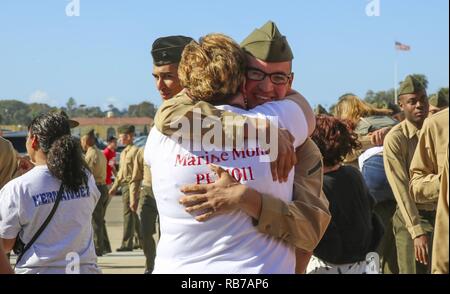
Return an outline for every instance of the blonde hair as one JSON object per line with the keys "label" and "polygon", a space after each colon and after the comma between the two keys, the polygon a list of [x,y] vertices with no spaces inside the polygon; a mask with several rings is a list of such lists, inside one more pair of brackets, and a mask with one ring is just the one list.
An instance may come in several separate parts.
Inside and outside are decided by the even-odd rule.
{"label": "blonde hair", "polygon": [[370,116],[375,115],[391,115],[392,111],[388,109],[384,109],[376,108],[369,104],[363,101],[355,95],[351,94],[345,94],[339,98],[339,100],[334,109],[334,114],[337,118],[342,119],[346,119],[351,121],[356,124],[361,118]]}
{"label": "blonde hair", "polygon": [[219,102],[237,93],[245,77],[246,59],[245,54],[238,44],[229,37],[222,34],[209,34],[199,39],[199,43],[193,41],[185,47],[178,69],[178,73],[181,85],[187,89],[192,98],[210,102]]}

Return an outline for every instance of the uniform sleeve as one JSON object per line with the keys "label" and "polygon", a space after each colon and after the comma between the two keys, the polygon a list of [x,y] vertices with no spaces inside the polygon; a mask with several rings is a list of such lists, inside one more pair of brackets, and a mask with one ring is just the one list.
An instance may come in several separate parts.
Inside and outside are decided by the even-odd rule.
{"label": "uniform sleeve", "polygon": [[19,208],[20,204],[19,202],[20,198],[18,193],[15,193],[14,189],[12,185],[6,185],[0,192],[0,238],[7,239],[12,239],[16,238],[21,229],[19,217]]}
{"label": "uniform sleeve", "polygon": [[419,203],[436,202],[439,196],[440,184],[440,180],[441,176],[438,171],[438,165],[436,156],[434,150],[435,150],[434,141],[429,127],[428,120],[426,120],[421,132],[418,143],[410,168],[411,175],[410,186],[410,192],[416,202]]}
{"label": "uniform sleeve", "polygon": [[[158,110],[154,120],[157,130],[167,136],[171,136],[176,135],[191,139],[196,142],[201,140],[203,135],[209,132],[216,123],[222,127],[222,146],[216,146],[222,148],[224,143],[229,143],[235,146],[238,139],[242,137],[246,130],[250,129],[255,130],[260,126],[266,126],[268,122],[267,119],[255,118],[251,118],[228,111],[221,110],[209,103],[202,101],[194,101],[185,97],[180,96],[164,101]],[[201,126],[201,132],[193,131],[192,133],[191,126]]]}
{"label": "uniform sleeve", "polygon": [[122,166],[124,161],[125,149],[124,149],[120,155],[119,170],[117,173],[117,175],[115,178],[113,185],[111,189],[116,191],[120,184],[121,185],[124,180],[124,176],[123,173],[124,167]]}
{"label": "uniform sleeve", "polygon": [[92,152],[92,148],[89,148],[88,152],[86,152],[85,159],[85,161],[89,168],[91,172],[92,173],[93,173],[95,164],[96,162],[96,153],[94,152]]}
{"label": "uniform sleeve", "polygon": [[0,155],[1,153],[0,160],[0,189],[13,178],[18,166],[17,161],[17,154],[12,145],[9,141],[0,137]]}
{"label": "uniform sleeve", "polygon": [[320,152],[310,138],[297,151],[297,157],[300,163],[295,166],[294,190],[293,201],[287,204],[280,199],[264,194],[262,196],[262,206],[260,218],[258,222],[257,229],[261,232],[283,240],[288,243],[306,251],[312,252],[321,239],[327,228],[331,218],[331,215],[328,208],[329,204],[322,190],[323,175],[322,170],[322,161]]}
{"label": "uniform sleeve", "polygon": [[448,170],[449,166],[448,148],[447,150],[444,166],[442,172],[442,179],[437,207],[436,218],[433,243],[436,244],[432,249],[432,274],[449,274],[449,201],[449,194],[448,183],[449,177]]}
{"label": "uniform sleeve", "polygon": [[144,149],[142,148],[141,147],[134,158],[133,170],[130,185],[130,189],[131,195],[137,199],[142,180],[143,180],[144,166],[144,158],[143,153],[144,155]]}
{"label": "uniform sleeve", "polygon": [[420,217],[415,203],[409,192],[409,168],[407,165],[407,159],[402,151],[402,148],[407,148],[407,142],[402,143],[400,138],[396,137],[395,134],[389,133],[386,138],[384,144],[384,164],[387,178],[392,190],[401,213],[405,221],[407,228],[413,239],[421,235],[426,234],[420,223]]}
{"label": "uniform sleeve", "polygon": [[358,158],[366,151],[371,148],[376,147],[371,143],[371,139],[370,135],[358,135],[358,140],[361,144],[361,148],[356,150],[352,150],[352,152],[347,155],[344,161],[345,164],[352,165],[357,168],[360,169],[363,167],[358,164]]}
{"label": "uniform sleeve", "polygon": [[92,173],[88,173],[88,184],[90,191],[90,195],[94,198],[95,202],[96,204],[100,198],[101,194],[97,187],[95,180],[95,179]]}

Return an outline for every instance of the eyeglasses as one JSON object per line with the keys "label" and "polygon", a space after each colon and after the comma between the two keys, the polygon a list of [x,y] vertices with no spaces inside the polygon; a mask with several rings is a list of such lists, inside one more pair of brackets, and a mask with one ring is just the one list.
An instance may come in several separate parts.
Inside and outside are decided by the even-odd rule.
{"label": "eyeglasses", "polygon": [[287,84],[290,80],[292,75],[291,74],[287,74],[280,72],[271,73],[267,73],[259,69],[251,67],[246,68],[246,75],[247,79],[255,81],[262,81],[268,76],[269,76],[272,83],[276,85],[283,85]]}

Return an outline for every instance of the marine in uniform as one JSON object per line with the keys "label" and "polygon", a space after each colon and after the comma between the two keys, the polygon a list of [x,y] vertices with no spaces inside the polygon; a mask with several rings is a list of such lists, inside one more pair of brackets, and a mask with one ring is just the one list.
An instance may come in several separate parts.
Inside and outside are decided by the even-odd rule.
{"label": "marine in uniform", "polygon": [[[134,211],[138,211],[139,215],[141,228],[143,249],[146,259],[145,273],[152,273],[154,266],[154,261],[156,253],[156,246],[159,236],[158,212],[156,206],[156,202],[153,193],[151,183],[151,173],[150,169],[144,162],[143,149],[140,148],[134,161],[133,170],[130,188],[131,194],[131,201],[130,205]],[[167,36],[156,39],[152,45],[151,53],[153,60],[153,70],[152,74],[155,79],[156,87],[160,94],[162,99],[166,100],[170,99],[177,94],[183,89],[178,78],[177,69],[185,46],[190,43],[193,39],[185,36]]]}
{"label": "marine in uniform", "polygon": [[123,224],[123,238],[121,247],[116,250],[118,251],[132,251],[135,246],[141,244],[134,244],[134,236],[137,235],[138,242],[141,242],[140,225],[137,213],[132,211],[130,205],[130,187],[134,164],[134,160],[139,149],[133,143],[135,131],[135,126],[126,124],[128,125],[123,125],[118,128],[118,132],[120,137],[120,141],[126,146],[123,150],[120,155],[119,171],[112,187],[109,192],[110,195],[114,195],[120,186],[122,194],[124,223]]}
{"label": "marine in uniform", "polygon": [[178,76],[178,66],[185,46],[190,43],[193,39],[185,36],[168,36],[156,39],[152,45],[151,53],[153,60],[153,70],[152,74],[155,79],[156,87],[159,92],[162,99],[166,100],[170,99],[180,92],[183,88],[180,83]]}
{"label": "marine in uniform", "polygon": [[449,106],[448,97],[445,97],[442,93],[438,93],[433,95],[429,97],[430,111],[430,116],[448,107]]}
{"label": "marine in uniform", "polygon": [[[330,220],[330,214],[328,208],[328,202],[322,191],[323,175],[322,171],[323,165],[320,151],[311,139],[307,139],[305,143],[295,151],[299,163],[295,167],[294,192],[292,202],[286,203],[270,195],[261,194],[262,204],[260,218],[255,224],[261,233],[282,239],[298,248],[299,252],[309,252],[305,255],[309,256],[324,234]],[[279,31],[274,22],[269,22],[262,27],[252,32],[240,46],[247,52],[249,58],[253,58],[266,63],[273,67],[282,63],[291,63],[293,59],[293,54],[286,39]],[[224,116],[239,116],[233,113],[220,111],[210,104],[203,101],[197,103],[182,96],[178,96],[173,100],[165,101],[155,117],[155,126],[163,133],[170,136],[173,130],[170,129],[169,124],[174,117],[185,117],[189,119],[194,108],[200,108],[203,114],[216,116],[224,122]],[[308,259],[300,255],[298,263],[300,272],[304,271]],[[285,91],[290,87],[290,83],[283,86]],[[280,96],[275,99],[280,99],[285,96]],[[238,133],[233,131],[229,134]],[[237,139],[233,137],[231,141]]]}
{"label": "marine in uniform", "polygon": [[132,176],[130,188],[132,199],[131,207],[136,211],[137,203],[139,203],[139,207],[137,210],[139,214],[141,226],[143,251],[146,259],[145,273],[152,273],[154,266],[154,262],[156,254],[156,244],[159,238],[159,233],[158,212],[155,198],[153,194],[152,185],[151,170],[144,162],[144,149],[140,147],[134,160],[133,174]]}
{"label": "marine in uniform", "polygon": [[108,194],[108,190],[106,184],[106,170],[107,162],[103,152],[99,150],[95,144],[95,134],[93,129],[81,132],[81,146],[85,155],[85,161],[94,177],[97,187],[101,194],[99,201],[98,201],[93,213],[92,220],[94,235],[94,243],[97,256],[101,256],[108,251],[109,240],[105,231],[104,221],[105,211],[109,197]]}
{"label": "marine in uniform", "polygon": [[397,250],[399,272],[410,274],[420,273],[424,274],[429,272],[429,259],[425,258],[422,253],[426,251],[431,252],[432,244],[432,235],[435,217],[436,202],[422,203],[417,203],[409,191],[410,174],[409,170],[419,137],[419,133],[424,121],[428,114],[428,100],[424,86],[412,76],[408,76],[400,87],[398,97],[400,106],[404,112],[406,119],[392,128],[384,140],[384,164],[387,178],[397,203],[397,208],[393,217],[393,227]]}
{"label": "marine in uniform", "polygon": [[417,203],[434,203],[438,201],[437,208],[435,230],[434,230],[432,258],[432,273],[449,274],[449,209],[448,186],[448,166],[449,120],[449,110],[447,108],[425,120],[414,156],[412,160],[410,170],[411,174],[410,189],[411,194]]}

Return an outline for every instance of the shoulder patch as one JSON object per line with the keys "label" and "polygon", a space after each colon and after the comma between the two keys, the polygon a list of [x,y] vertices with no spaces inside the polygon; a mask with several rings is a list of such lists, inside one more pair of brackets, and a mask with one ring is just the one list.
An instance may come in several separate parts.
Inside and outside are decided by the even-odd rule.
{"label": "shoulder patch", "polygon": [[322,165],[320,160],[313,168],[308,171],[308,176],[312,175],[314,173],[321,168]]}

